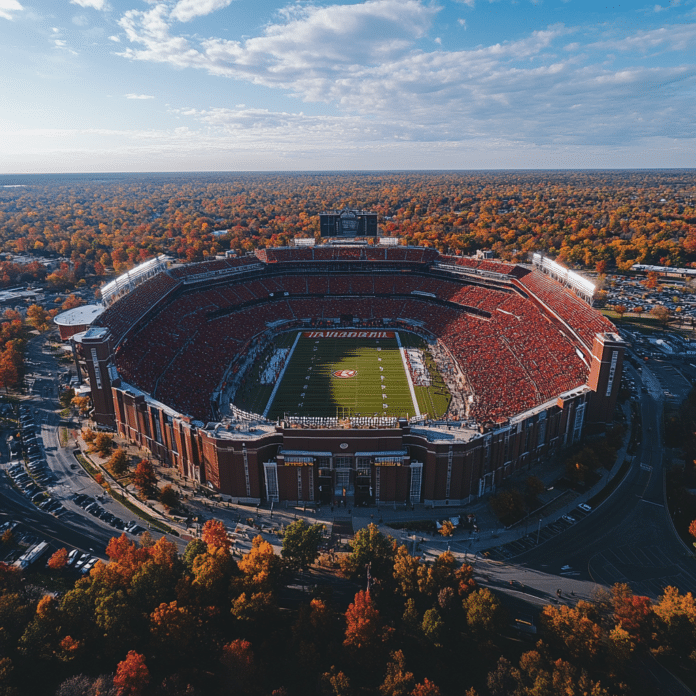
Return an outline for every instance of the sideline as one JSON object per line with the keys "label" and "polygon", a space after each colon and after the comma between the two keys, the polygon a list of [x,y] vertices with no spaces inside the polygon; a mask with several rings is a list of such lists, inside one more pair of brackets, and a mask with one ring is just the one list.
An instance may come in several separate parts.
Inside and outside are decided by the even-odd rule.
{"label": "sideline", "polygon": [[278,391],[279,387],[283,380],[285,372],[292,358],[293,354],[302,332],[300,331],[297,335],[292,347],[287,357],[284,365],[274,387],[264,411],[262,415],[265,420]]}
{"label": "sideline", "polygon": [[421,416],[410,372],[405,355],[405,351],[401,343],[398,331],[395,331],[395,336],[398,344],[402,362],[410,392],[414,408],[415,408],[415,416],[420,417]]}

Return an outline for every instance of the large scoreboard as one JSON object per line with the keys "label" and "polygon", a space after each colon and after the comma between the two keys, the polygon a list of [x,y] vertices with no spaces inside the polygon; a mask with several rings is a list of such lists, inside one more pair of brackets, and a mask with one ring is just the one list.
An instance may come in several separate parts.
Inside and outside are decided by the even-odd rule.
{"label": "large scoreboard", "polygon": [[371,236],[377,236],[378,229],[377,220],[377,214],[365,211],[344,209],[339,211],[320,213],[320,233],[322,237],[342,237],[347,238]]}

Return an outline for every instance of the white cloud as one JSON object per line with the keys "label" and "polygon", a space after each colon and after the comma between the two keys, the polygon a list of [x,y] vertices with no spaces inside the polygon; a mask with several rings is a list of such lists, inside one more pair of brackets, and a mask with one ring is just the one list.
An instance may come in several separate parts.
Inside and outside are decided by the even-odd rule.
{"label": "white cloud", "polygon": [[72,18],[71,22],[77,26],[83,27],[86,26],[90,23],[89,22],[88,18],[84,15],[77,15]]}
{"label": "white cloud", "polygon": [[102,10],[107,9],[108,5],[107,0],[70,0],[71,4],[75,4],[87,8],[92,8],[96,10]]}
{"label": "white cloud", "polygon": [[[458,51],[424,50],[418,40],[426,37],[440,8],[423,0],[369,0],[360,4],[323,7],[296,3],[283,11],[280,21],[267,27],[259,36],[235,42],[216,37],[204,39],[175,34],[169,5],[159,1],[146,11],[129,10],[119,22],[131,44],[121,55],[136,60],[166,63],[179,68],[196,68],[217,75],[281,90],[305,101],[332,104],[339,115],[329,126],[371,141],[372,137],[415,142],[466,142],[506,135],[507,139],[545,145],[613,144],[669,134],[688,139],[694,131],[689,100],[696,80],[692,66],[651,67],[640,54],[647,47],[675,48],[692,45],[696,37],[696,25],[682,25],[606,38],[593,44],[566,43],[568,36],[579,32],[557,24],[517,40]],[[226,131],[253,133],[290,134],[293,128],[316,132],[326,127],[327,121],[311,121],[302,116],[239,109],[232,111],[181,112],[180,117],[195,118]],[[622,69],[613,70],[607,51],[625,51]],[[281,123],[293,125],[286,133]]]}
{"label": "white cloud", "polygon": [[214,11],[221,9],[230,5],[233,0],[179,0],[171,13],[171,17],[181,22],[187,22],[196,17],[207,15]]}
{"label": "white cloud", "polygon": [[110,40],[117,43],[121,40],[119,36],[115,35],[112,35],[107,38]]}
{"label": "white cloud", "polygon": [[465,29],[467,28],[467,24],[466,19],[460,18],[457,20],[459,25],[463,27]]}
{"label": "white cloud", "polygon": [[614,39],[609,39],[592,43],[587,47],[607,50],[632,51],[645,52],[649,50],[661,49],[679,51],[683,51],[696,45],[696,23],[689,24],[666,25],[656,29],[636,31],[633,35]]}
{"label": "white cloud", "polygon": [[16,0],[0,0],[0,18],[8,19],[9,20],[13,19],[11,12],[21,11],[24,9],[20,3]]}
{"label": "white cloud", "polygon": [[129,93],[124,95],[125,99],[140,100],[145,100],[154,99],[155,97],[151,95]]}

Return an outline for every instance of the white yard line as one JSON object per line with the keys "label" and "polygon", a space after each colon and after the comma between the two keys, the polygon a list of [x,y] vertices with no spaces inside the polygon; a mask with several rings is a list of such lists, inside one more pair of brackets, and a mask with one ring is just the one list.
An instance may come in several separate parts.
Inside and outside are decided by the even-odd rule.
{"label": "white yard line", "polygon": [[285,364],[273,389],[266,407],[262,415],[266,418],[274,400],[280,385],[281,384],[286,370],[290,362],[297,344],[301,336],[302,332],[298,332],[298,333],[291,349],[287,357]]}
{"label": "white yard line", "polygon": [[418,405],[413,383],[411,377],[409,368],[406,360],[405,351],[402,346],[398,332],[395,332],[395,336],[398,344],[403,366],[408,384],[412,400],[415,410],[415,416],[419,418],[421,414]]}

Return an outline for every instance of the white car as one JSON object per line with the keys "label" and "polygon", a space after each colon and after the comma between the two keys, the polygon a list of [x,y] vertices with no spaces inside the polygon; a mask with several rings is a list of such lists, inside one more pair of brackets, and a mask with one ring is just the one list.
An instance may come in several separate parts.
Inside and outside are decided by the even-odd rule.
{"label": "white car", "polygon": [[589,512],[593,509],[588,504],[584,503],[580,503],[577,507],[586,512]]}
{"label": "white car", "polygon": [[563,515],[562,518],[563,519],[568,522],[571,523],[575,523],[576,521],[576,519],[569,515]]}

